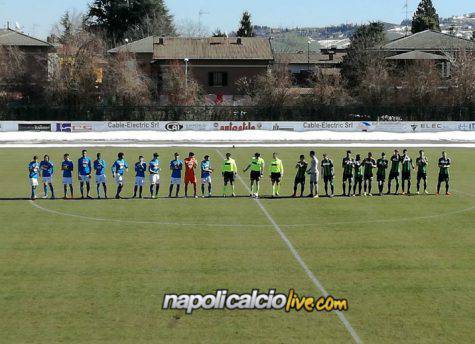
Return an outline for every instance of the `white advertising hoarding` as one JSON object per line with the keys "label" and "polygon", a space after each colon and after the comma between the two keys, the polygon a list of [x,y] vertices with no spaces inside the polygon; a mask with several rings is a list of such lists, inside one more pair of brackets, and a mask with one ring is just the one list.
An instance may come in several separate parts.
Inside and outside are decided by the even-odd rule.
{"label": "white advertising hoarding", "polygon": [[450,122],[446,121],[408,122],[383,122],[361,121],[309,121],[301,122],[239,121],[218,122],[209,121],[205,122],[193,121],[135,121],[81,122],[70,121],[56,122],[47,121],[37,122],[28,122],[0,121],[0,132],[33,131],[47,131],[71,133],[76,132],[100,132],[123,131],[236,131],[258,130],[279,131],[294,131],[298,132],[313,131],[358,132],[386,132],[401,133],[463,131],[475,131],[475,122]]}

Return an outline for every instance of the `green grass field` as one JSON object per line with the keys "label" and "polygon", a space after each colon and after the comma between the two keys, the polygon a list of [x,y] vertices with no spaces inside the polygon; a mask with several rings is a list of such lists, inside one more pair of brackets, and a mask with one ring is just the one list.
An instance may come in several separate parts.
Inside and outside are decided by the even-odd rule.
{"label": "green grass field", "polygon": [[[224,288],[237,292],[274,288],[282,293],[293,287],[298,293],[317,296],[321,294],[294,257],[256,201],[245,197],[221,199],[95,200],[85,201],[37,200],[38,208],[25,198],[29,196],[27,165],[33,156],[48,153],[57,166],[67,150],[77,162],[80,148],[53,148],[49,149],[0,149],[0,199],[0,343],[105,342],[113,343],[168,342],[261,342],[265,343],[352,342],[351,336],[336,314],[272,311],[196,311],[192,315],[161,309],[164,293],[208,293]],[[280,227],[310,269],[331,295],[348,299],[350,308],[344,315],[364,343],[457,343],[474,341],[475,243],[475,149],[449,149],[453,163],[451,180],[453,196],[391,196],[366,198],[262,199],[261,204]],[[259,148],[267,161],[277,149],[286,168],[281,194],[290,195],[293,186],[294,166],[299,154],[309,152],[307,148]],[[429,188],[434,193],[437,174],[436,162],[442,149],[426,149],[430,161]],[[240,170],[247,164],[256,147],[231,150]],[[143,153],[149,161],[154,149],[122,148],[130,165]],[[209,153],[216,169],[221,165],[221,159],[216,149],[192,148],[199,158]],[[186,156],[188,148],[158,149],[164,168],[175,150]],[[325,149],[339,166],[345,149]],[[119,148],[100,148],[109,165]],[[162,172],[162,197],[168,191],[169,172]],[[124,196],[131,196],[134,177],[129,172]],[[336,167],[336,192],[341,193],[341,167]],[[214,179],[215,195],[220,193],[222,181],[218,174]],[[265,178],[261,193],[270,194],[270,181]],[[248,195],[244,185],[237,181],[237,194]],[[57,195],[62,196],[59,172],[55,179]],[[115,188],[109,173],[110,196]],[[369,149],[357,148],[352,151],[365,154]],[[89,148],[89,156],[95,156],[97,149]],[[411,156],[415,159],[417,150],[410,149]],[[378,156],[382,149],[370,149]],[[247,184],[248,174],[240,173]],[[324,150],[318,149],[319,159]]]}

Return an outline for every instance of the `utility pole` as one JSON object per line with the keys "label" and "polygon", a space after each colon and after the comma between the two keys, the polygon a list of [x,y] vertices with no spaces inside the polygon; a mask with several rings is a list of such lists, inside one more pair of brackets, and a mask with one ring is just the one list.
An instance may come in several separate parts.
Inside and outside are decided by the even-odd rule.
{"label": "utility pole", "polygon": [[408,0],[405,0],[405,7],[404,5],[405,11],[405,23],[406,21],[405,30],[405,36],[408,36],[408,27],[409,13],[408,4]]}

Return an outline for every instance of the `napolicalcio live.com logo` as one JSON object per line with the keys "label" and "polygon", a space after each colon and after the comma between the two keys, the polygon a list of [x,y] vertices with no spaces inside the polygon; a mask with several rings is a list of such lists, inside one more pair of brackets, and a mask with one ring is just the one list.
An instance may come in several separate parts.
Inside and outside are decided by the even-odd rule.
{"label": "napolicalcio live.com logo", "polygon": [[249,293],[237,294],[239,293],[230,293],[225,289],[219,289],[215,293],[205,294],[165,294],[163,300],[162,309],[167,310],[185,310],[186,314],[191,314],[197,310],[282,310],[286,312],[296,311],[317,312],[348,311],[349,307],[348,299],[338,299],[330,295],[317,297],[309,296],[300,296],[291,288],[286,294],[280,293],[276,293],[276,289],[270,289],[268,292],[262,293],[256,288]]}

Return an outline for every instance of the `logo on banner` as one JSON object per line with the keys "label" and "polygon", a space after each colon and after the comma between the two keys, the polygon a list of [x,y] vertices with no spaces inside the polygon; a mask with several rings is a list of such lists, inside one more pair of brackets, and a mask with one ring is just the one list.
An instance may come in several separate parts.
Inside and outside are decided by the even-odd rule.
{"label": "logo on banner", "polygon": [[93,131],[93,128],[91,124],[82,123],[76,124],[66,122],[64,123],[56,123],[56,132],[89,132]]}
{"label": "logo on banner", "polygon": [[413,132],[415,132],[418,126],[417,124],[412,124],[411,127]]}
{"label": "logo on banner", "polygon": [[475,123],[462,123],[458,125],[459,130],[462,131],[475,131]]}
{"label": "logo on banner", "polygon": [[18,126],[18,131],[51,131],[51,124],[45,123],[46,124],[27,123],[19,123]]}
{"label": "logo on banner", "polygon": [[277,123],[275,123],[272,128],[273,131],[295,131],[295,128],[291,127],[283,127]]}
{"label": "logo on banner", "polygon": [[364,132],[368,132],[372,127],[372,124],[369,122],[364,121],[359,123],[358,128],[359,129]]}
{"label": "logo on banner", "polygon": [[238,123],[230,122],[224,125],[220,125],[219,123],[215,123],[214,125],[217,129],[219,126],[219,130],[224,131],[237,131],[254,130],[258,130],[262,128],[262,124],[260,123],[244,122]]}
{"label": "logo on banner", "polygon": [[56,123],[56,132],[72,132],[72,124],[70,123]]}
{"label": "logo on banner", "polygon": [[183,125],[177,122],[170,122],[165,125],[165,129],[168,131],[181,131],[184,127]]}

